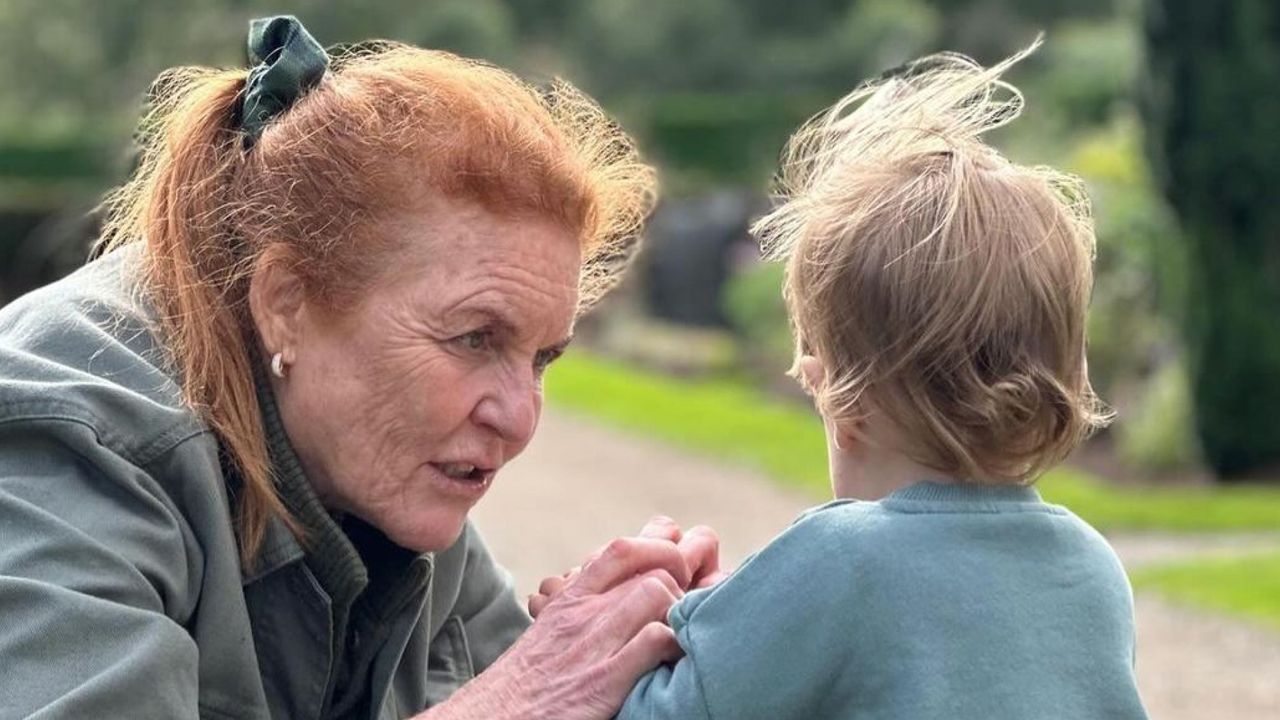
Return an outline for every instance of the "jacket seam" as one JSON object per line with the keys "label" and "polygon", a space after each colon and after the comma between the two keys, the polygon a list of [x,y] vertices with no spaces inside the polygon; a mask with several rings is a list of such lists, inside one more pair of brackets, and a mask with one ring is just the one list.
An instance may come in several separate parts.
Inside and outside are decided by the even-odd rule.
{"label": "jacket seam", "polygon": [[229,720],[242,720],[243,716],[232,710],[225,709],[218,704],[214,704],[207,701],[200,701],[198,704],[198,710],[201,716],[212,714],[220,718],[225,718]]}
{"label": "jacket seam", "polygon": [[[122,442],[120,437],[102,427],[103,423],[94,414],[75,404],[56,401],[35,401],[0,403],[0,410],[8,415],[0,418],[0,426],[11,425],[24,422],[53,421],[80,425],[91,431],[100,444],[140,468],[147,466],[191,439],[212,433],[207,427],[184,427],[184,422],[173,423],[169,427],[137,445]],[[7,411],[17,411],[9,415]]]}
{"label": "jacket seam", "polygon": [[[104,442],[99,429],[82,418],[47,414],[40,416],[8,417],[0,419],[0,427],[29,421],[51,421],[83,426],[93,433],[95,440],[106,450],[114,453],[146,475],[152,486],[158,485],[150,466],[158,459],[168,453],[174,452],[185,443],[207,434],[208,430],[189,431],[178,439],[164,446],[161,451],[148,454],[146,458],[135,458]],[[179,527],[185,527],[191,531],[188,518],[172,506],[173,499],[158,488],[143,485],[140,489],[160,502],[165,511]],[[193,550],[188,544],[187,532],[181,533],[184,555],[189,556]],[[171,434],[182,428],[175,426],[160,435]]]}

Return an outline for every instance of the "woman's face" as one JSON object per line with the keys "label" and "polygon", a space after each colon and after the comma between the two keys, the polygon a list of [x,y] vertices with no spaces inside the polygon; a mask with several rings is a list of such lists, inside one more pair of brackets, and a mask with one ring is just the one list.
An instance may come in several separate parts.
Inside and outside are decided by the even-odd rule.
{"label": "woman's face", "polygon": [[418,551],[442,550],[455,542],[469,509],[485,494],[498,470],[526,447],[536,427],[542,404],[542,372],[567,346],[575,319],[581,258],[577,237],[551,220],[503,218],[470,203],[434,202],[426,209],[394,218],[384,225],[410,248],[350,313],[339,319],[304,301],[297,317],[287,378],[274,380],[285,427],[320,498],[329,509],[352,513],[381,530],[398,545]]}

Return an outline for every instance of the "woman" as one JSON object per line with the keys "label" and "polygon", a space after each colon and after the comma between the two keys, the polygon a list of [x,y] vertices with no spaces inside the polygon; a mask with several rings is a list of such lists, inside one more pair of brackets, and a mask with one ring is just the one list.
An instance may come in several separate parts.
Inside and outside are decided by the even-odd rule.
{"label": "woman", "polygon": [[674,652],[664,613],[686,585],[715,568],[715,537],[663,525],[612,543],[548,601],[539,597],[534,625],[465,518],[504,464],[523,450],[537,425],[542,372],[568,345],[576,316],[612,284],[651,199],[652,172],[590,100],[563,85],[541,94],[499,69],[440,53],[386,43],[330,60],[292,17],[253,22],[250,72],[186,69],[164,75],[141,131],[144,151],[135,178],[111,197],[104,256],[68,278],[17,300],[0,315],[0,717],[282,717],[585,718],[610,717],[637,676]]}

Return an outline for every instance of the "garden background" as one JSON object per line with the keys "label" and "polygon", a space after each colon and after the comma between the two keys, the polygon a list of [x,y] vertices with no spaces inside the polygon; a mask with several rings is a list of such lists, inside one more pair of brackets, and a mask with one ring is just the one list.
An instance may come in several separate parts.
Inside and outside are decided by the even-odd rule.
{"label": "garden background", "polygon": [[[1271,198],[1280,179],[1280,11],[1272,0],[1207,3],[1184,0],[803,0],[382,0],[370,3],[225,0],[0,0],[0,202],[0,303],[81,264],[97,227],[96,201],[130,171],[133,128],[148,84],[164,68],[179,64],[243,65],[246,20],[262,14],[296,13],[325,45],[382,36],[487,59],[540,81],[563,75],[600,99],[661,168],[662,198],[630,278],[582,327],[581,342],[547,377],[550,418],[520,476],[547,478],[573,473],[540,448],[544,435],[604,432],[603,444],[622,443],[644,463],[692,463],[721,494],[691,504],[736,503],[732,482],[775,486],[787,513],[827,494],[820,424],[784,372],[790,355],[776,266],[760,263],[746,227],[769,206],[769,182],[788,131],[866,78],[929,51],[959,50],[989,64],[1025,46],[1044,30],[1046,44],[1008,77],[1028,96],[1024,117],[992,138],[1014,160],[1064,167],[1086,179],[1094,202],[1099,244],[1090,329],[1090,368],[1097,390],[1119,413],[1117,422],[1039,483],[1047,499],[1065,504],[1115,539],[1141,597],[1214,624],[1216,636],[1244,629],[1253,644],[1244,656],[1219,655],[1223,673],[1244,673],[1250,706],[1222,716],[1280,715],[1280,373],[1280,205]],[[751,530],[766,539],[783,520],[766,512]]]}

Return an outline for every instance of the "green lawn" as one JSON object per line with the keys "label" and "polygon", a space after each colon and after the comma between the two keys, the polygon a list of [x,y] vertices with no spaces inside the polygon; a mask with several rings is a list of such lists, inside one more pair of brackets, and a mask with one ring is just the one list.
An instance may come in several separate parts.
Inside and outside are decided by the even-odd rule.
{"label": "green lawn", "polygon": [[1185,603],[1248,617],[1280,631],[1280,551],[1227,558],[1191,561],[1139,570],[1131,575],[1136,588],[1154,590]]}
{"label": "green lawn", "polygon": [[[546,385],[548,403],[693,450],[756,468],[784,484],[801,489],[820,501],[829,497],[826,458],[821,422],[806,409],[774,399],[747,385],[728,381],[684,380],[641,370],[577,351],[561,359],[549,372]],[[1038,484],[1047,501],[1063,503],[1100,530],[1220,531],[1280,529],[1280,487],[1227,487],[1205,488],[1114,487],[1088,474],[1068,467],[1049,472]]]}

